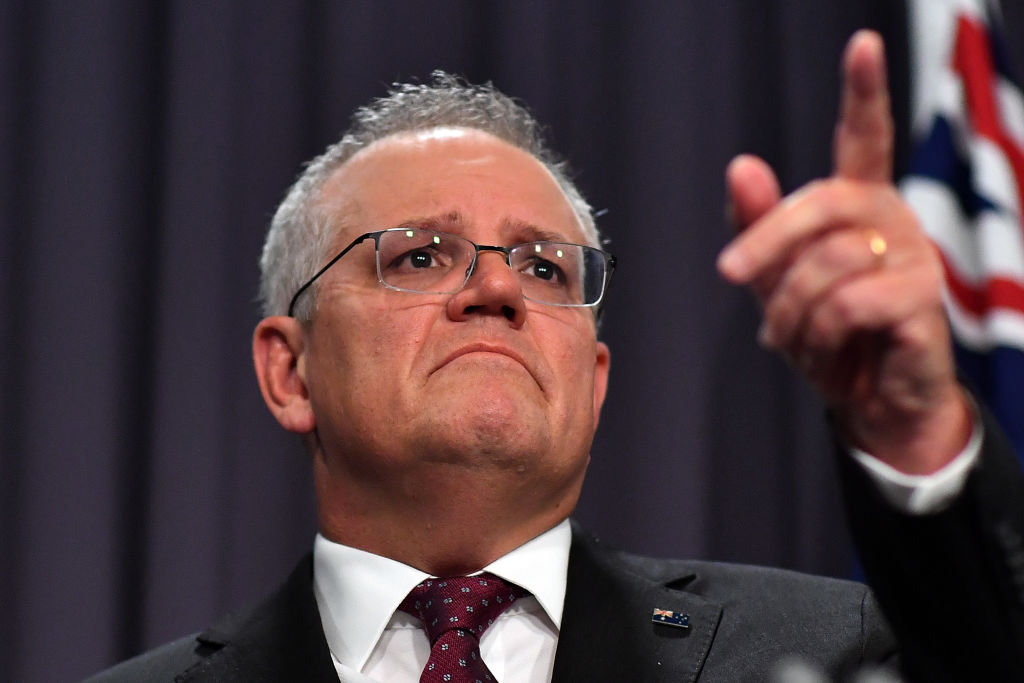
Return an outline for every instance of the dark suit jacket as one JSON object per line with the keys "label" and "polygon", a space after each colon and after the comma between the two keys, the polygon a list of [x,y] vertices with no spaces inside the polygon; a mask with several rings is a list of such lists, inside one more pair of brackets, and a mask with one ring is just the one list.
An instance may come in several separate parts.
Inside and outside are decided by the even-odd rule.
{"label": "dark suit jacket", "polygon": [[849,521],[866,576],[900,640],[902,662],[908,681],[926,683],[977,681],[1024,681],[1024,471],[990,414],[981,411],[986,435],[979,463],[970,474],[963,492],[949,508],[935,515],[907,516],[886,505],[861,468],[841,457],[842,478]]}
{"label": "dark suit jacket", "polygon": [[[791,654],[822,663],[835,673],[892,654],[894,644],[867,589],[862,585],[771,569],[711,563],[658,560],[613,551],[574,524],[564,613],[554,668],[555,681],[761,681],[780,657]],[[322,629],[311,587],[312,561],[307,555],[281,589],[253,611],[226,620],[196,636],[179,640],[98,675],[93,682],[136,681],[337,681],[335,671]],[[691,618],[688,630],[651,622],[653,608],[684,612]]]}
{"label": "dark suit jacket", "polygon": [[[822,664],[834,675],[861,662],[889,657],[894,644],[864,586],[776,570],[711,563],[658,560],[613,551],[574,525],[565,606],[554,668],[555,681],[763,681],[778,658],[791,653]],[[1024,474],[996,426],[984,415],[987,434],[980,461],[955,504],[940,514],[912,518],[889,509],[860,469],[841,458],[849,517],[868,577],[900,637],[904,662],[912,682],[1024,681]],[[98,675],[92,682],[149,681],[337,681],[311,588],[312,564],[307,556],[279,591],[249,613],[229,618],[198,635],[182,639]],[[690,614],[690,628],[684,631],[649,621],[654,607]]]}

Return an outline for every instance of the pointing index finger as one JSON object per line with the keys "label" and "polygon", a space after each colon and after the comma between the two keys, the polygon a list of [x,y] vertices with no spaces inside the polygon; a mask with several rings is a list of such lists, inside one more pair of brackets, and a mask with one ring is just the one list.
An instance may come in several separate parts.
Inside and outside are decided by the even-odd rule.
{"label": "pointing index finger", "polygon": [[850,179],[890,183],[892,179],[893,131],[883,42],[878,34],[872,31],[863,30],[857,32],[849,41],[843,56],[843,81],[840,116],[836,128],[834,142],[834,170],[836,175]]}

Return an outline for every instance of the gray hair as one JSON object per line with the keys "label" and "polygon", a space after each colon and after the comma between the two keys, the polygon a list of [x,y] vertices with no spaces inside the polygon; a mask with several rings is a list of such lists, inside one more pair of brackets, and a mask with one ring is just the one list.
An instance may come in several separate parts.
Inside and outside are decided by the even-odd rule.
{"label": "gray hair", "polygon": [[[355,111],[349,128],[338,141],[309,163],[289,190],[274,216],[266,237],[261,258],[260,302],[265,316],[286,314],[291,299],[300,286],[312,277],[325,259],[337,218],[326,215],[319,202],[321,190],[333,173],[359,151],[384,138],[401,133],[444,127],[467,128],[485,132],[529,153],[545,166],[566,196],[589,243],[599,247],[601,242],[591,209],[569,176],[567,165],[546,146],[539,123],[524,106],[496,89],[492,84],[472,85],[461,78],[436,70],[427,84],[394,84],[386,96],[375,100]],[[295,308],[295,316],[306,321],[312,316],[316,291],[300,299]]]}

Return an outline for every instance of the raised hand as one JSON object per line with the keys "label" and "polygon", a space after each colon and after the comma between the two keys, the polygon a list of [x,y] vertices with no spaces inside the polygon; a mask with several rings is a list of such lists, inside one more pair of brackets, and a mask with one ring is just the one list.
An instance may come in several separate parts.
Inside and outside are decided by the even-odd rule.
{"label": "raised hand", "polygon": [[773,171],[760,158],[743,155],[731,161],[726,176],[734,219],[741,232],[720,254],[718,269],[726,280],[751,287],[763,305],[764,317],[759,336],[761,343],[784,354],[801,373],[817,386],[836,415],[845,437],[857,446],[906,473],[932,473],[953,458],[967,442],[971,426],[970,406],[956,380],[948,327],[941,303],[942,270],[936,251],[892,183],[893,130],[885,72],[884,46],[878,34],[861,30],[850,39],[844,54],[841,110],[834,137],[834,171],[832,177],[812,182],[783,199]]}

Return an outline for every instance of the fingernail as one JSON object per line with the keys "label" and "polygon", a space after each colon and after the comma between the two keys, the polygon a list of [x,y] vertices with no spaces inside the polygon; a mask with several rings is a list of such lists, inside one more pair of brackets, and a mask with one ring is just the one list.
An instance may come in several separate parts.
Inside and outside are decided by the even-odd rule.
{"label": "fingernail", "polygon": [[743,255],[735,249],[730,247],[722,251],[718,258],[717,263],[718,270],[722,275],[731,280],[738,281],[743,277],[745,270],[745,265]]}

